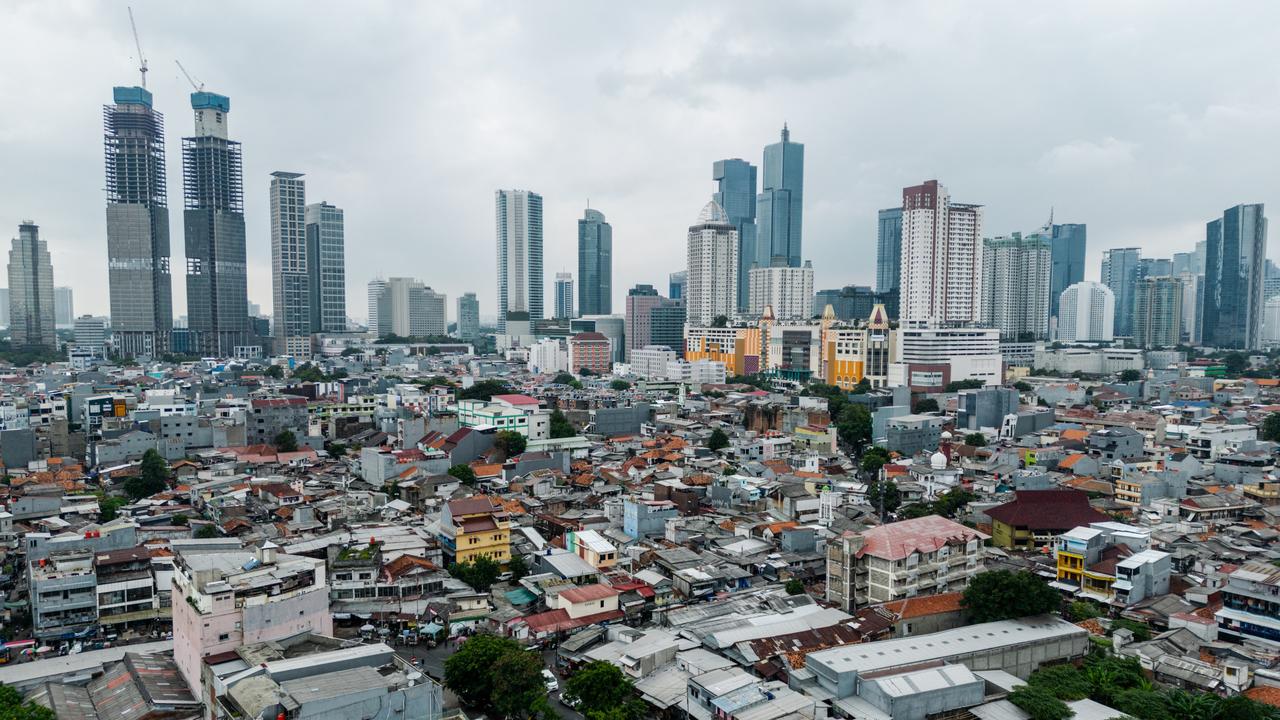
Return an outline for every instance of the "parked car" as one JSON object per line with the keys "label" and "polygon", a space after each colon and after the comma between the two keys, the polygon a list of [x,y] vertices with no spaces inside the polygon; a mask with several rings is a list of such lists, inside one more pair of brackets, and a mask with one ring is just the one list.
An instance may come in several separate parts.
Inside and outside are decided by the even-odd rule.
{"label": "parked car", "polygon": [[552,693],[559,691],[559,685],[558,680],[550,670],[544,668],[541,672],[547,692]]}

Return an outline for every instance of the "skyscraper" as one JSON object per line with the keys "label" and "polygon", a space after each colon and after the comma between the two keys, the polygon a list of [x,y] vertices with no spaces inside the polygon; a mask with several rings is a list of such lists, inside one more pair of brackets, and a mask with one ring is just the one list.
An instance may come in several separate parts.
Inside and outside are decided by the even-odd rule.
{"label": "skyscraper", "polygon": [[1133,314],[1136,285],[1141,276],[1141,255],[1140,248],[1116,248],[1104,251],[1101,269],[1101,282],[1111,289],[1115,298],[1114,332],[1116,336],[1129,337],[1133,332]]}
{"label": "skyscraper", "polygon": [[386,280],[377,298],[376,312],[379,338],[394,335],[404,338],[412,337],[419,338],[445,334],[447,327],[447,297],[442,293],[438,293],[413,278],[391,277]]}
{"label": "skyscraper", "polygon": [[980,205],[952,203],[946,189],[934,179],[919,185],[903,189],[902,250],[899,287],[899,313],[902,321],[936,323],[970,323],[981,319],[981,276],[983,268],[981,234],[983,213]]}
{"label": "skyscraper", "polygon": [[1140,278],[1167,276],[1173,274],[1173,261],[1169,258],[1142,258],[1140,262]]}
{"label": "skyscraper", "polygon": [[378,325],[378,303],[382,292],[386,285],[386,280],[379,277],[370,281],[367,285],[368,331],[376,337],[380,337]]}
{"label": "skyscraper", "polygon": [[737,298],[737,310],[745,312],[749,302],[749,270],[758,261],[756,216],[757,204],[757,168],[745,160],[734,158],[713,162],[713,178],[718,184],[712,199],[722,207],[739,234],[738,256],[739,260]]}
{"label": "skyscraper", "polygon": [[1110,342],[1114,336],[1114,295],[1111,289],[1101,283],[1083,280],[1070,286],[1061,294],[1059,306],[1060,312],[1057,330],[1057,339],[1064,342]]}
{"label": "skyscraper", "polygon": [[529,323],[544,319],[542,197],[536,193],[522,190],[499,190],[495,192],[498,308],[498,332],[505,333],[508,312],[527,312]]}
{"label": "skyscraper", "polygon": [[688,323],[695,325],[709,325],[719,316],[733,317],[736,311],[738,259],[737,255],[738,245],[737,231],[724,211],[714,200],[704,205],[695,224],[688,230],[688,281],[685,298]]}
{"label": "skyscraper", "polygon": [[73,292],[71,287],[62,286],[54,288],[55,327],[73,327],[75,323]]}
{"label": "skyscraper", "polygon": [[456,335],[459,339],[471,340],[479,337],[479,304],[475,293],[465,293],[457,298],[457,328]]}
{"label": "skyscraper", "polygon": [[[879,210],[878,217],[876,275],[876,293],[887,293],[897,290],[900,278],[902,235],[902,207]],[[868,316],[859,314],[860,318]]]}
{"label": "skyscraper", "polygon": [[555,303],[554,319],[570,319],[574,317],[574,283],[572,273],[558,272],[555,277],[554,293]]}
{"label": "skyscraper", "polygon": [[683,300],[687,286],[688,279],[688,275],[687,271],[680,271],[669,274],[669,298],[675,300]]}
{"label": "skyscraper", "polygon": [[1208,223],[1206,229],[1207,250],[1202,320],[1203,344],[1220,348],[1255,349],[1261,346],[1261,331],[1267,222],[1263,204],[1244,204],[1227,209],[1221,218]]}
{"label": "skyscraper", "polygon": [[753,267],[750,272],[750,285],[751,293],[748,313],[753,317],[761,317],[767,307],[772,309],[773,319],[780,321],[808,319],[812,317],[814,272],[810,261],[802,267],[790,267],[782,264],[781,258],[775,258],[775,264],[769,267]]}
{"label": "skyscraper", "polygon": [[276,353],[299,357],[310,356],[312,320],[310,308],[311,297],[305,226],[305,184],[300,173],[278,171],[271,174],[270,198],[273,287],[273,330]]}
{"label": "skyscraper", "polygon": [[1053,224],[1049,227],[1052,246],[1052,266],[1049,290],[1049,317],[1058,317],[1060,295],[1066,288],[1083,280],[1087,241],[1087,226],[1083,224]]}
{"label": "skyscraper", "polygon": [[46,242],[39,238],[38,227],[30,220],[19,225],[18,237],[13,239],[9,254],[8,269],[10,300],[9,328],[12,345],[16,347],[37,347],[56,348],[54,287],[52,266]]}
{"label": "skyscraper", "polygon": [[666,307],[679,306],[679,302],[661,296],[652,285],[638,284],[627,293],[624,333],[625,351],[625,360],[630,363],[633,350],[641,349],[652,344],[662,344],[670,346],[671,338],[667,328],[659,328],[660,342],[654,339],[654,311]]}
{"label": "skyscraper", "polygon": [[602,212],[588,208],[578,223],[578,313],[582,315],[610,314],[612,293],[612,229]]}
{"label": "skyscraper", "polygon": [[228,139],[229,97],[199,90],[190,96],[194,117],[195,134],[182,140],[184,195],[183,219],[186,257],[186,286],[189,328],[200,353],[225,357],[232,356],[235,347],[250,344],[246,265],[246,235],[243,202],[243,172],[241,143]]}
{"label": "skyscraper", "polygon": [[1049,298],[1053,260],[1053,242],[1050,236],[1038,232],[1024,236],[1016,232],[1010,236],[984,240],[983,254],[983,278],[982,321],[984,325],[999,328],[1003,337],[1016,340],[1038,340],[1047,338],[1049,327]]}
{"label": "skyscraper", "polygon": [[111,318],[118,350],[127,357],[142,355],[150,356],[168,351],[173,321],[170,268],[170,242],[166,184],[163,115],[152,108],[152,94],[142,87],[114,87],[113,104],[104,106],[104,134],[107,205],[106,211]]}
{"label": "skyscraper", "polygon": [[789,128],[784,124],[779,142],[764,147],[762,191],[758,199],[759,224],[757,234],[757,246],[756,263],[762,267],[770,266],[774,257],[781,257],[789,267],[801,267],[801,255],[804,158],[804,145],[790,141]]}
{"label": "skyscraper", "polygon": [[326,202],[307,205],[305,209],[306,234],[312,332],[334,333],[344,332],[346,328],[344,211]]}
{"label": "skyscraper", "polygon": [[1179,344],[1183,328],[1182,312],[1183,304],[1183,284],[1179,279],[1164,275],[1144,278],[1137,283],[1134,302],[1134,343],[1140,347],[1150,349],[1173,347]]}

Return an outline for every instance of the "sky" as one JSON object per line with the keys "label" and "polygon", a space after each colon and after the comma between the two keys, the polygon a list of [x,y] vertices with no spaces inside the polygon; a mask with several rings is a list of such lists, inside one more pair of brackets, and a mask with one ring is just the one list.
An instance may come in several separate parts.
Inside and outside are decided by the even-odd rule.
{"label": "sky", "polygon": [[[306,173],[308,202],[327,201],[345,209],[348,315],[366,319],[366,283],[375,276],[412,276],[447,294],[451,321],[459,293],[475,291],[485,318],[496,314],[494,190],[524,188],[543,194],[547,308],[556,271],[576,272],[576,222],[589,202],[614,226],[614,312],[622,312],[626,290],[641,282],[665,289],[668,273],[684,268],[686,231],[713,191],[712,162],[738,156],[758,165],[785,122],[806,149],[803,256],[814,263],[817,288],[874,283],[876,209],[900,205],[901,187],[937,178],[956,201],[984,204],[986,237],[1036,230],[1047,221],[1088,223],[1088,279],[1097,279],[1103,249],[1132,245],[1158,258],[1193,249],[1207,222],[1231,204],[1280,201],[1275,159],[1280,156],[1280,54],[1275,51],[1280,2],[1101,2],[697,2],[236,2],[204,4],[133,0],[155,106],[166,115],[173,268],[182,268],[180,137],[192,134],[191,88],[174,63],[178,60],[211,91],[231,96],[230,135],[243,143],[250,300],[271,311],[268,181],[276,169]],[[108,312],[101,107],[115,85],[138,84],[137,57],[124,2],[11,0],[0,7],[0,238],[13,237],[22,220],[35,220],[51,251],[56,284],[74,287],[77,314]],[[185,313],[185,285],[181,273],[173,275],[175,316]]]}

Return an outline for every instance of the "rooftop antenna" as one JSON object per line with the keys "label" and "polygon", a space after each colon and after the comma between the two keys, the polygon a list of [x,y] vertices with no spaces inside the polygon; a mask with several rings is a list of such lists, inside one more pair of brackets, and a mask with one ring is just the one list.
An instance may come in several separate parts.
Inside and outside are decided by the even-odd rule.
{"label": "rooftop antenna", "polygon": [[1051,206],[1049,218],[1048,223],[1046,227],[1048,228],[1052,228],[1054,219],[1054,208],[1055,207]]}
{"label": "rooftop antenna", "polygon": [[128,11],[133,35],[137,49],[140,66],[139,69],[141,76],[142,87],[146,89],[146,74],[148,71],[147,63],[142,51],[138,34],[131,6],[129,6]]}
{"label": "rooftop antenna", "polygon": [[175,62],[182,73],[197,92],[203,92],[204,87],[204,83],[192,77],[190,74],[181,63],[181,62],[175,59]]}

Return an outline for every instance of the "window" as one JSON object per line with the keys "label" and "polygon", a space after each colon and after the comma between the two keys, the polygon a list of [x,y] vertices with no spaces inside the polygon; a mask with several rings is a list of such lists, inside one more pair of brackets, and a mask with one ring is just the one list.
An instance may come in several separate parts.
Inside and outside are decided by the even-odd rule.
{"label": "window", "polygon": [[221,642],[229,640],[229,633],[221,633],[218,637],[219,642]]}

